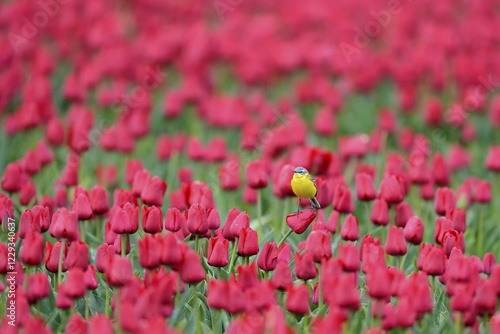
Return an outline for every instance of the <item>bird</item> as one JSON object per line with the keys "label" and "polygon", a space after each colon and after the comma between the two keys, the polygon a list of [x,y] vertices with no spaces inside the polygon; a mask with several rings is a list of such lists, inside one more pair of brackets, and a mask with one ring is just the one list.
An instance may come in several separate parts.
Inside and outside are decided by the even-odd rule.
{"label": "bird", "polygon": [[321,207],[315,197],[317,194],[317,188],[313,178],[309,173],[306,168],[299,166],[294,169],[294,173],[291,182],[291,187],[296,196],[299,198],[299,207],[300,205],[300,199],[305,198],[309,199],[313,208],[316,209],[320,209]]}

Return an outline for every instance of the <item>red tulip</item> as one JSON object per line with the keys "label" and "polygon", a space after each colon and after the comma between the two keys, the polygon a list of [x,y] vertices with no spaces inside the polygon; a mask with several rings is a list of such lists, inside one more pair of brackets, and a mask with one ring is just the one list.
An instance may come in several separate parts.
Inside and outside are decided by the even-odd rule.
{"label": "red tulip", "polygon": [[227,190],[234,190],[240,188],[240,166],[238,157],[232,157],[222,164],[219,169],[219,179],[222,189]]}
{"label": "red tulip", "polygon": [[114,250],[112,245],[109,245],[105,243],[99,246],[96,253],[95,260],[96,269],[101,273],[107,272],[106,271],[106,269],[111,257],[114,255]]}
{"label": "red tulip", "polygon": [[293,231],[298,234],[302,234],[309,226],[316,217],[317,213],[315,209],[310,208],[304,210],[297,213],[291,213],[286,216],[286,222],[289,227]]}
{"label": "red tulip", "polygon": [[437,219],[436,220],[436,225],[434,235],[434,239],[436,243],[441,245],[443,241],[444,234],[448,231],[453,229],[453,222],[449,219],[445,217],[441,217]]}
{"label": "red tulip", "polygon": [[50,286],[48,277],[47,273],[39,272],[35,273],[29,277],[27,289],[26,296],[30,304],[34,304],[39,300],[48,297],[50,294]]}
{"label": "red tulip", "polygon": [[165,222],[165,228],[167,231],[176,232],[180,230],[186,223],[186,219],[184,215],[180,212],[178,208],[174,207],[170,207],[167,211]]}
{"label": "red tulip", "polygon": [[309,313],[309,295],[308,286],[305,284],[300,284],[296,286],[292,286],[287,290],[286,309],[290,312],[295,314],[304,315]]}
{"label": "red tulip", "polygon": [[34,183],[30,181],[26,182],[25,182],[19,192],[19,203],[24,206],[27,206],[36,196],[36,188]]}
{"label": "red tulip", "polygon": [[55,117],[52,117],[47,123],[45,131],[45,137],[50,144],[55,146],[59,146],[60,145],[64,142],[64,138],[65,134],[64,131],[64,127],[60,120]]}
{"label": "red tulip", "polygon": [[486,180],[478,180],[476,184],[474,195],[474,201],[478,203],[490,203],[492,198],[492,193],[491,184]]}
{"label": "red tulip", "polygon": [[72,210],[77,214],[79,220],[87,220],[91,218],[93,213],[93,212],[89,196],[86,192],[86,191],[81,193],[77,196],[73,202],[72,206]]}
{"label": "red tulip", "polygon": [[83,242],[79,241],[72,241],[67,254],[64,260],[64,266],[69,269],[75,268],[79,268],[85,271],[89,264],[89,254],[88,256],[89,250],[87,244]]}
{"label": "red tulip", "polygon": [[91,189],[90,196],[90,201],[93,212],[96,215],[100,215],[108,212],[109,208],[109,199],[108,192],[100,185],[96,185]]}
{"label": "red tulip", "polygon": [[440,153],[436,153],[432,162],[431,170],[433,175],[433,179],[436,185],[441,187],[445,187],[449,186],[450,180],[450,172],[446,161],[444,157]]}
{"label": "red tulip", "polygon": [[258,236],[257,232],[248,227],[240,230],[238,241],[238,255],[243,256],[250,256],[258,254],[259,251]]}
{"label": "red tulip", "polygon": [[406,241],[410,243],[415,245],[419,245],[422,242],[424,233],[424,224],[421,219],[417,216],[412,216],[407,222],[405,227],[404,228],[403,233]]}
{"label": "red tulip", "polygon": [[180,276],[183,282],[190,284],[194,284],[199,282],[205,279],[206,274],[202,266],[201,260],[195,251],[190,249],[186,249],[184,253],[182,258],[182,262],[180,264],[180,271],[179,269]]}
{"label": "red tulip", "polygon": [[127,184],[132,185],[134,180],[135,174],[139,171],[143,169],[142,161],[140,160],[127,160],[125,170],[125,179],[127,183]]}
{"label": "red tulip", "polygon": [[341,264],[344,271],[351,272],[355,272],[359,270],[360,266],[359,253],[358,249],[354,243],[348,242],[346,243],[339,243],[338,254],[338,258]]}
{"label": "red tulip", "polygon": [[162,245],[162,240],[154,235],[146,234],[144,237],[138,240],[139,256],[139,263],[143,268],[148,269],[153,269],[160,265],[160,257]]}
{"label": "red tulip", "polygon": [[218,210],[214,208],[211,208],[207,210],[207,221],[209,229],[213,231],[214,230],[216,230],[220,228],[220,216]]}
{"label": "red tulip", "polygon": [[257,189],[266,187],[268,183],[268,172],[265,163],[261,160],[256,160],[248,163],[246,170],[246,176],[247,180],[246,181],[247,185],[251,188]]}
{"label": "red tulip", "polygon": [[85,334],[88,333],[88,323],[78,314],[80,313],[73,313],[69,318],[66,324],[65,329],[65,333]]}
{"label": "red tulip", "polygon": [[175,235],[172,233],[168,232],[163,235],[163,240],[160,258],[162,264],[170,266],[175,266],[181,263],[182,259],[182,253]]}
{"label": "red tulip", "polygon": [[191,234],[198,234],[202,235],[208,232],[209,228],[207,219],[206,208],[199,204],[192,204],[189,209],[187,219],[187,228]]}
{"label": "red tulip", "polygon": [[398,227],[390,225],[385,246],[385,252],[390,255],[395,256],[400,256],[406,254],[407,250],[407,245],[403,233],[403,228]]}
{"label": "red tulip", "polygon": [[41,264],[44,258],[43,253],[44,246],[43,242],[43,238],[41,234],[37,233],[33,233],[28,235],[22,242],[21,247],[19,253],[19,257],[22,262],[27,265],[32,266],[37,266]]}
{"label": "red tulip", "polygon": [[359,238],[359,233],[358,222],[357,218],[353,215],[349,214],[346,218],[344,223],[341,229],[341,236],[343,240],[354,241],[358,240]]}
{"label": "red tulip", "polygon": [[331,243],[331,236],[329,233],[321,231],[312,231],[307,238],[306,249],[313,254],[313,258],[315,262],[320,263],[323,259],[327,259],[332,256]]}
{"label": "red tulip", "polygon": [[19,163],[9,163],[5,168],[4,172],[2,177],[1,184],[3,190],[10,193],[14,193],[20,191],[24,182],[20,182],[26,178],[26,177]]}
{"label": "red tulip", "polygon": [[133,178],[132,187],[131,191],[134,196],[140,197],[142,192],[144,188],[151,178],[151,176],[149,172],[145,169],[141,169],[141,170],[136,171]]}
{"label": "red tulip", "polygon": [[492,271],[492,269],[496,263],[495,255],[493,253],[489,252],[483,256],[483,268],[484,268],[483,272],[488,275],[491,275]]}
{"label": "red tulip", "polygon": [[400,203],[395,206],[396,213],[395,211],[395,222],[396,226],[401,227],[405,227],[406,224],[409,219],[414,216],[413,211],[409,203],[403,202]]}
{"label": "red tulip", "polygon": [[98,285],[97,277],[95,271],[94,267],[93,265],[89,265],[86,270],[84,274],[84,282],[86,289],[90,290],[94,290],[97,289]]}
{"label": "red tulip", "polygon": [[[138,212],[139,208],[129,203],[127,203],[117,208],[111,218],[111,228],[114,233],[119,234],[132,234],[136,232],[138,228]],[[143,223],[144,221],[146,217],[143,217]]]}
{"label": "red tulip", "polygon": [[448,188],[438,188],[436,193],[434,206],[435,212],[439,215],[446,215],[447,212],[455,208],[456,204],[456,198],[452,190]]}
{"label": "red tulip", "polygon": [[453,229],[457,231],[458,232],[465,232],[466,228],[466,211],[462,209],[458,208],[454,208],[447,213],[447,218],[449,218],[453,223]]}
{"label": "red tulip", "polygon": [[360,305],[360,298],[356,283],[352,274],[342,274],[336,279],[328,281],[328,283],[323,285],[325,299],[329,305],[337,305],[340,307],[352,310],[354,311],[359,309]]}
{"label": "red tulip", "polygon": [[88,323],[88,332],[90,333],[109,334],[113,334],[114,332],[113,326],[111,320],[104,315],[102,314],[93,314]]}
{"label": "red tulip", "polygon": [[260,252],[257,262],[258,267],[262,270],[268,271],[272,271],[276,268],[277,264],[278,254],[278,250],[276,242],[272,242],[266,241],[263,246]]}
{"label": "red tulip", "polygon": [[49,230],[50,235],[56,238],[61,239],[65,238],[71,241],[79,239],[78,216],[74,211],[70,211],[65,208],[60,208],[53,215],[51,224]]}
{"label": "red tulip", "polygon": [[[128,283],[133,277],[133,269],[130,260],[126,257],[114,255],[109,257],[109,261],[105,269],[105,274],[107,283],[111,286],[116,287],[122,287]],[[83,286],[81,283],[82,279],[79,284]]]}
{"label": "red tulip", "polygon": [[167,184],[157,176],[154,176],[145,183],[143,190],[142,188],[141,197],[142,201],[147,205],[152,205],[161,207],[163,203],[163,199],[165,192],[167,188]]}
{"label": "red tulip", "polygon": [[447,230],[443,235],[442,242],[442,246],[446,256],[450,255],[453,248],[457,248],[464,252],[465,248],[463,233],[460,233],[454,230]]}
{"label": "red tulip", "polygon": [[[62,243],[61,241],[57,241],[53,246],[48,240],[45,244],[45,256],[44,260],[47,271],[54,273],[58,273],[58,266]],[[65,243],[65,248],[63,252],[63,265],[62,270],[63,272],[67,270],[67,268],[64,264],[64,261],[67,255],[68,247]]]}
{"label": "red tulip", "polygon": [[304,280],[312,279],[316,277],[318,273],[314,260],[313,254],[307,250],[301,253],[295,252],[295,271],[298,278]]}
{"label": "red tulip", "polygon": [[229,263],[228,252],[229,244],[228,240],[221,237],[217,237],[209,239],[208,244],[208,252],[207,261],[209,265],[216,267],[224,267]]}
{"label": "red tulip", "polygon": [[142,216],[142,227],[144,232],[153,234],[157,233],[161,233],[163,226],[163,220],[162,215],[161,208],[154,206],[147,208],[143,205]]}
{"label": "red tulip", "polygon": [[[437,276],[442,275],[445,271],[445,256],[444,252],[441,248],[431,244],[432,245],[425,244],[421,244],[421,246],[428,247],[428,248],[425,254],[420,254],[422,255],[421,263],[422,267],[422,271],[423,271],[428,275],[433,276]],[[421,248],[421,253],[423,249]]]}
{"label": "red tulip", "polygon": [[386,201],[382,199],[375,199],[374,203],[373,201],[373,206],[370,218],[372,222],[376,225],[387,225],[389,222],[389,207]]}
{"label": "red tulip", "polygon": [[367,173],[357,173],[355,176],[356,191],[357,197],[360,201],[370,201],[376,198],[376,190],[374,184],[373,176]]}
{"label": "red tulip", "polygon": [[288,287],[292,286],[293,284],[292,272],[288,264],[288,262],[278,261],[276,268],[274,271],[272,279],[272,283],[275,289],[278,289],[284,291],[288,289]]}
{"label": "red tulip", "polygon": [[339,184],[335,189],[334,193],[333,202],[333,208],[337,211],[341,213],[351,213],[354,208],[354,204],[351,196],[351,192],[349,188],[343,184]]}
{"label": "red tulip", "polygon": [[67,296],[71,298],[76,299],[84,296],[86,291],[86,287],[83,283],[84,279],[84,271],[80,268],[76,267],[69,270],[66,279],[66,281],[59,287],[63,289],[62,293]]}
{"label": "red tulip", "polygon": [[488,153],[486,161],[486,167],[487,169],[496,173],[500,172],[500,146],[491,146]]}
{"label": "red tulip", "polygon": [[396,175],[392,174],[382,180],[380,193],[382,198],[390,205],[399,203],[403,201],[405,196],[405,191],[404,186],[400,180],[398,179]]}

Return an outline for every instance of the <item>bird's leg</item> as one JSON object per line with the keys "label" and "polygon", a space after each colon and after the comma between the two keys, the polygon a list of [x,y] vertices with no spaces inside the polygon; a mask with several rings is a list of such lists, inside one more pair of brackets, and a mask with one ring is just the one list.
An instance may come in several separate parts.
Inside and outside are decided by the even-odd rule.
{"label": "bird's leg", "polygon": [[300,207],[300,198],[298,198],[298,202],[296,214],[298,218]]}

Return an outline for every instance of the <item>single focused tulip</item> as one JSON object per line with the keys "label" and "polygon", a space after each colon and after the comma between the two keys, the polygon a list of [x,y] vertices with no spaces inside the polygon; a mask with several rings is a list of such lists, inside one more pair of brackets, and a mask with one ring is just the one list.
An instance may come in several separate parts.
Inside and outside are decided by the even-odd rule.
{"label": "single focused tulip", "polygon": [[315,209],[307,209],[296,213],[292,213],[286,216],[286,222],[287,224],[295,233],[300,234],[304,232],[316,217],[317,213]]}
{"label": "single focused tulip", "polygon": [[186,219],[184,215],[180,212],[178,208],[174,207],[172,207],[167,210],[167,212],[165,220],[165,228],[167,231],[176,232],[180,230],[186,223]]}
{"label": "single focused tulip", "polygon": [[407,222],[405,227],[404,228],[403,233],[406,241],[410,243],[415,245],[419,245],[422,242],[424,233],[424,228],[425,228],[424,224],[421,219],[417,216],[412,216]]}
{"label": "single focused tulip", "polygon": [[323,259],[327,259],[332,256],[331,243],[331,234],[323,231],[312,231],[307,238],[306,246],[306,250],[313,254],[313,258],[315,262],[320,263]]}
{"label": "single focused tulip", "polygon": [[268,173],[265,162],[261,160],[256,160],[248,163],[246,170],[246,181],[247,185],[251,188],[257,189],[266,187],[268,183]]}
{"label": "single focused tulip", "polygon": [[258,254],[259,251],[258,236],[257,232],[248,227],[240,230],[238,241],[238,255],[243,256],[252,256]]}
{"label": "single focused tulip", "polygon": [[55,238],[60,239],[68,239],[69,241],[73,241],[79,239],[78,218],[77,214],[73,211],[70,211],[65,208],[60,208],[53,215],[51,224],[49,230],[50,235]]}
{"label": "single focused tulip", "polygon": [[187,228],[190,233],[195,234],[199,234],[201,235],[207,233],[209,229],[206,210],[201,204],[192,204],[189,209],[187,219]]}
{"label": "single focused tulip", "polygon": [[306,250],[301,254],[295,251],[295,270],[297,278],[304,280],[313,279],[318,275],[318,271],[314,262],[314,258],[312,253]]}
{"label": "single focused tulip", "polygon": [[109,196],[107,190],[100,185],[96,185],[91,189],[90,194],[90,201],[93,212],[96,215],[101,215],[107,213],[109,209]]}
{"label": "single focused tulip", "polygon": [[79,268],[85,271],[89,264],[89,250],[87,244],[83,242],[79,241],[73,241],[70,246],[67,254],[64,260],[64,266],[69,269],[75,268]]}
{"label": "single focused tulip", "polygon": [[147,205],[162,207],[164,195],[167,188],[167,184],[157,176],[154,176],[146,182],[142,190],[141,195],[141,200]]}
{"label": "single focused tulip", "polygon": [[373,206],[370,218],[372,222],[376,225],[387,225],[389,222],[389,207],[387,203],[384,199],[375,199],[374,203],[373,201]]}
{"label": "single focused tulip", "polygon": [[[133,277],[133,270],[132,265],[129,258],[115,255],[114,256],[110,256],[109,261],[105,269],[105,275],[107,283],[111,286],[116,287],[122,287],[128,283]],[[79,284],[83,286],[82,281],[83,281],[83,277]]]}
{"label": "single focused tulip", "polygon": [[298,284],[300,285],[290,287],[287,291],[286,308],[289,312],[296,314],[303,315],[309,313],[309,293],[308,288],[306,284]]}
{"label": "single focused tulip", "polygon": [[403,233],[403,228],[390,225],[385,246],[385,252],[390,255],[395,256],[399,256],[403,255],[407,253],[407,247],[405,239]]}
{"label": "single focused tulip", "polygon": [[278,250],[276,242],[272,242],[266,241],[263,246],[260,252],[257,262],[259,269],[267,271],[272,271],[276,268],[277,264],[278,254]]}
{"label": "single focused tulip", "polygon": [[139,263],[143,268],[148,269],[153,269],[160,265],[160,257],[162,245],[162,239],[161,239],[155,235],[146,234],[144,237],[138,240],[139,256]]}
{"label": "single focused tulip", "polygon": [[[60,241],[55,242],[53,246],[48,240],[45,244],[45,256],[44,260],[47,271],[54,273],[58,273],[58,265],[61,252],[62,242]],[[62,271],[66,271],[68,268],[64,265],[64,261],[67,255],[68,251],[68,246],[65,242],[65,245],[62,258],[63,262]]]}
{"label": "single focused tulip", "polygon": [[355,177],[356,191],[357,196],[358,200],[363,201],[370,201],[376,199],[376,191],[373,178],[374,177],[367,173],[357,173]]}
{"label": "single focused tulip", "polygon": [[43,237],[40,233],[32,233],[27,236],[22,242],[21,247],[19,253],[19,257],[22,262],[26,265],[33,266],[39,266],[42,262],[44,258],[44,254],[43,252],[44,248]]}
{"label": "single focused tulip", "polygon": [[456,205],[456,197],[452,190],[448,188],[438,188],[436,193],[434,206],[435,212],[439,215],[446,215],[448,211],[454,209]]}
{"label": "single focused tulip", "polygon": [[221,237],[215,237],[208,240],[208,252],[207,261],[209,265],[216,267],[225,267],[229,262],[229,256],[228,252],[229,246],[229,241]]}
{"label": "single focused tulip", "polygon": [[142,227],[144,232],[153,234],[160,233],[163,229],[163,221],[161,208],[154,206],[147,208],[143,205],[142,214]]}
{"label": "single focused tulip", "polygon": [[357,241],[359,238],[359,231],[358,222],[357,218],[353,215],[349,214],[346,218],[340,232],[343,240],[353,241]]}
{"label": "single focused tulip", "polygon": [[351,213],[354,208],[354,204],[352,199],[351,192],[349,188],[343,184],[339,184],[335,189],[333,199],[333,209],[341,213]]}

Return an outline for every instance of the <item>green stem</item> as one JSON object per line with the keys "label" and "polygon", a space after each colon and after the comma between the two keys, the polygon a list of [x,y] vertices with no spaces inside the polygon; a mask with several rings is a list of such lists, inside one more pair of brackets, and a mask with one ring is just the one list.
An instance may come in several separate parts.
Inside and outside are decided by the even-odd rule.
{"label": "green stem", "polygon": [[105,316],[108,317],[110,312],[110,290],[108,285],[106,283],[105,288],[106,292],[105,297]]}
{"label": "green stem", "polygon": [[455,323],[455,334],[461,334],[463,333],[462,318],[461,312],[457,312],[456,314]]}
{"label": "green stem", "polygon": [[85,221],[86,223],[85,219],[84,221],[79,222],[79,227],[80,231],[81,241],[85,243]]}
{"label": "green stem", "polygon": [[318,277],[317,275],[318,283],[318,310],[321,312],[323,305],[323,294],[321,282],[321,265],[318,270]]}
{"label": "green stem", "polygon": [[199,244],[199,235],[197,234],[195,234],[195,250],[199,256],[200,253]]}
{"label": "green stem", "polygon": [[59,256],[58,267],[58,271],[57,282],[59,285],[62,281],[62,272],[63,262],[64,252],[66,244],[66,239],[62,239],[61,247]]}
{"label": "green stem", "polygon": [[[196,315],[195,332],[196,334],[200,334],[202,333],[201,324],[202,320],[201,318],[202,302],[199,296],[197,301],[198,305],[196,308]],[[193,286],[193,290],[195,290],[195,286]],[[193,292],[196,294],[196,291]]]}
{"label": "green stem", "polygon": [[89,317],[89,307],[88,296],[86,295],[84,296],[85,302],[85,319],[88,319]]}
{"label": "green stem", "polygon": [[262,232],[262,193],[261,195],[262,190],[258,190],[257,193],[257,210],[258,224],[257,228],[259,243],[260,245],[260,239],[263,237]]}
{"label": "green stem", "polygon": [[476,255],[481,258],[483,255],[483,233],[484,235],[483,228],[483,223],[484,213],[480,204],[478,208],[479,210],[478,218],[477,223],[477,235],[476,239],[477,245],[477,253]]}
{"label": "green stem", "polygon": [[293,230],[289,229],[289,230],[282,238],[278,243],[277,245],[278,249],[286,240],[293,232]]}
{"label": "green stem", "polygon": [[124,257],[126,256],[126,248],[128,243],[128,239],[129,235],[127,234],[122,234],[120,235],[121,239],[121,256]]}
{"label": "green stem", "polygon": [[231,256],[229,269],[228,273],[231,274],[233,269],[234,265],[237,255],[238,242],[238,238],[235,238],[235,240],[233,244],[233,248]]}
{"label": "green stem", "polygon": [[412,245],[413,244],[409,244],[408,247],[407,253],[403,256],[402,261],[400,262],[399,269],[403,271],[404,271],[404,265],[408,256],[408,255],[410,252]]}
{"label": "green stem", "polygon": [[174,307],[175,307],[179,306],[180,302],[181,288],[182,281],[180,275],[178,276],[177,285],[176,294],[174,304],[175,302]]}
{"label": "green stem", "polygon": [[[287,198],[284,199],[283,213],[282,217],[286,217],[288,215],[289,205],[290,200]],[[277,221],[281,222],[281,234],[284,234],[287,224],[284,224],[281,219],[277,220]]]}
{"label": "green stem", "polygon": [[371,221],[371,212],[370,201],[365,201],[366,220],[368,227],[368,234],[372,234],[373,224]]}

